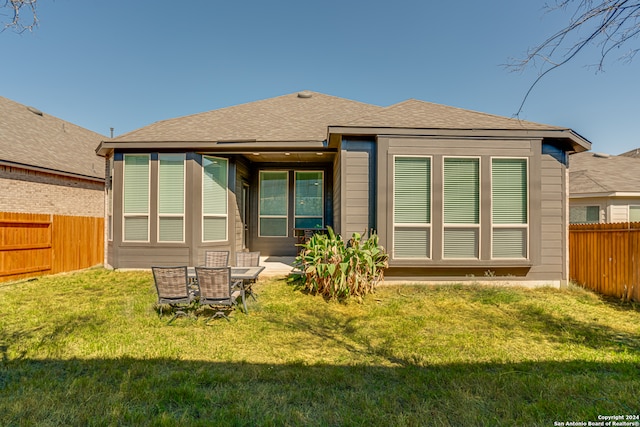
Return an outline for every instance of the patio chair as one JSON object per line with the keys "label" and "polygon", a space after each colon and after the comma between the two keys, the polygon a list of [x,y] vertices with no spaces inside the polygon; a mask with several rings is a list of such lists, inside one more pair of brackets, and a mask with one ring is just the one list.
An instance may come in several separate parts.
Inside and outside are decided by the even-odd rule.
{"label": "patio chair", "polygon": [[229,258],[229,251],[205,251],[205,267],[227,267]]}
{"label": "patio chair", "polygon": [[226,312],[231,310],[237,303],[237,299],[241,297],[244,308],[244,313],[247,313],[244,290],[240,281],[232,281],[230,267],[196,267],[195,269],[199,291],[199,305],[210,305],[216,312],[208,319],[206,323],[216,317],[222,317],[229,321],[230,319]]}
{"label": "patio chair", "polygon": [[158,297],[159,316],[162,317],[162,305],[167,303],[174,311],[174,316],[169,320],[168,325],[179,316],[183,315],[187,315],[185,311],[177,309],[179,306],[184,305],[190,306],[194,300],[194,295],[189,286],[188,275],[186,266],[180,266],[178,267],[152,267],[153,274]]}
{"label": "patio chair", "polygon": [[[252,252],[236,252],[236,267],[255,267],[259,266],[260,262],[260,251],[254,251]],[[252,280],[244,280],[243,285],[245,292],[250,294],[253,299],[256,300],[256,295],[253,291],[252,286],[256,279]]]}

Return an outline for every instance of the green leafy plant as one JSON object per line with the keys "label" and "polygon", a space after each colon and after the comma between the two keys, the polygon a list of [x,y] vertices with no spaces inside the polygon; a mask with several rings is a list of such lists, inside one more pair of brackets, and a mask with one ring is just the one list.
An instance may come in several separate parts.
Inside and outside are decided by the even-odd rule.
{"label": "green leafy plant", "polygon": [[384,277],[384,269],[388,267],[388,255],[380,244],[378,236],[373,232],[368,239],[363,239],[359,233],[354,233],[349,241],[345,242],[340,235],[336,234],[331,227],[327,227],[327,233],[315,233],[305,244],[300,244],[301,250],[295,261],[295,267],[300,272],[291,275],[291,282],[315,294],[320,294],[326,297],[342,299],[354,296],[360,297],[373,292],[375,287]]}

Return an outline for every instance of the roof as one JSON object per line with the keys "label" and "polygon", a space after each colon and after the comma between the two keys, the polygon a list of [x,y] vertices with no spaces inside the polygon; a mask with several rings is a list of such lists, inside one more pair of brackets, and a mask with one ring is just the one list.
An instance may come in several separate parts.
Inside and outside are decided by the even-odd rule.
{"label": "roof", "polygon": [[305,91],[183,117],[160,121],[113,139],[114,142],[175,141],[209,142],[220,141],[322,141],[326,139],[328,126],[351,118],[369,114],[382,108],[378,106],[313,92]]}
{"label": "roof", "polygon": [[625,157],[640,158],[640,148],[636,148],[636,149],[631,150],[621,154],[619,155]]}
{"label": "roof", "polygon": [[611,193],[640,193],[640,159],[621,156],[616,156],[590,152],[586,152],[571,155],[569,166],[570,177],[569,184],[571,196],[603,194],[608,195],[615,195]]}
{"label": "roof", "polygon": [[380,110],[369,116],[361,117],[346,124],[347,126],[364,127],[374,127],[432,129],[475,129],[540,130],[563,129],[563,128],[494,115],[438,104],[426,102],[414,99],[410,99]]}
{"label": "roof", "polygon": [[577,152],[590,148],[590,143],[569,129],[456,108],[412,99],[387,107],[383,107],[309,91],[304,91],[183,117],[160,121],[105,142],[97,150],[105,154],[109,148],[121,147],[138,148],[145,143],[156,143],[158,147],[168,148],[172,145],[183,147],[188,143],[194,146],[219,143],[250,143],[257,147],[262,142],[296,143],[326,141],[328,132],[341,128],[342,133],[351,129],[375,128],[458,130],[516,131],[534,132],[536,136],[565,139],[569,139]]}
{"label": "roof", "polygon": [[96,155],[95,148],[105,137],[99,134],[34,109],[0,96],[0,163],[44,170],[53,173],[69,175],[94,179],[104,179],[104,159]]}

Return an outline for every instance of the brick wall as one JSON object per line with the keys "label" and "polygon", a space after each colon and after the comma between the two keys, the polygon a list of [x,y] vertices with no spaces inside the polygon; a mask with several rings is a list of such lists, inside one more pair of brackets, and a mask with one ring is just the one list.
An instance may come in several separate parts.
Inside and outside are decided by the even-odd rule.
{"label": "brick wall", "polygon": [[0,212],[42,213],[77,216],[104,217],[104,183],[29,170],[13,167],[0,165]]}

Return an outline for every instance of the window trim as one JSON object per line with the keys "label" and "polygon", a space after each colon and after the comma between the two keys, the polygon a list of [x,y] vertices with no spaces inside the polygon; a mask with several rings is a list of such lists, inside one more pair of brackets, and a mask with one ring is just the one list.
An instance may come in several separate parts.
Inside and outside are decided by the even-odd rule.
{"label": "window trim", "polygon": [[[275,170],[267,169],[269,170],[258,170],[258,213],[257,217],[258,223],[258,237],[265,238],[289,238],[289,207],[290,199],[289,195],[290,185],[290,170],[273,169]],[[261,205],[262,179],[263,173],[284,173],[286,177],[285,194],[285,207],[286,207],[284,216],[282,215],[262,215],[261,210]],[[285,236],[277,236],[263,235],[261,228],[261,218],[285,218]],[[294,210],[294,218],[295,216],[295,208]]]}
{"label": "window trim", "polygon": [[[393,188],[391,200],[392,234],[391,244],[392,252],[392,259],[397,260],[405,260],[409,261],[418,260],[433,260],[433,167],[434,161],[432,155],[407,155],[397,154],[392,156],[392,188]],[[429,160],[429,221],[425,223],[400,223],[396,222],[396,188],[395,184],[396,174],[396,158],[416,158]],[[428,257],[396,257],[396,229],[419,229],[428,231]]]}
{"label": "window trim", "polygon": [[[151,153],[124,153],[122,160],[123,170],[122,174],[123,178],[122,195],[122,217],[123,221],[122,228],[122,241],[125,243],[150,243],[150,219],[151,180]],[[133,212],[127,213],[125,200],[126,192],[126,158],[129,156],[143,156],[147,158],[147,172],[148,176],[147,181],[147,213],[139,212]],[[126,239],[126,218],[147,218],[147,240],[130,240]]]}
{"label": "window trim", "polygon": [[[507,260],[521,260],[526,261],[530,260],[530,228],[531,218],[530,214],[531,210],[531,185],[530,162],[528,157],[520,156],[491,156],[489,165],[490,169],[489,178],[490,176],[490,193],[491,205],[489,217],[490,225],[490,259],[500,261]],[[527,192],[526,203],[526,223],[512,224],[494,224],[493,219],[494,200],[493,197],[493,163],[494,159],[517,160],[524,160],[526,168],[526,188]],[[525,253],[525,257],[494,257],[494,229],[517,229],[521,230],[524,229],[526,242],[524,247]]]}
{"label": "window trim", "polygon": [[[483,220],[482,203],[483,198],[482,185],[482,171],[483,167],[482,156],[452,156],[446,155],[442,157],[442,208],[441,217],[442,225],[441,234],[442,238],[441,253],[441,259],[446,262],[447,261],[466,260],[464,261],[480,261],[482,257],[482,252],[483,231],[482,224]],[[445,222],[445,211],[446,207],[445,190],[446,183],[445,176],[445,164],[447,159],[476,159],[478,163],[478,221],[476,224],[468,223],[449,223]],[[477,230],[477,236],[476,257],[445,257],[445,233],[447,229],[472,229]]]}
{"label": "window trim", "polygon": [[[157,223],[156,227],[157,237],[157,242],[162,244],[185,243],[186,213],[185,215],[186,205],[186,153],[159,153],[157,157],[157,202]],[[164,156],[180,156],[182,159],[183,183],[182,204],[182,214],[166,214],[160,212],[160,200],[161,190],[160,186],[161,178],[161,158]],[[182,240],[160,240],[160,226],[161,218],[182,218]]]}
{"label": "window trim", "polygon": [[325,175],[324,170],[313,170],[294,170],[293,173],[294,177],[293,182],[294,186],[293,193],[294,198],[293,217],[293,223],[295,228],[297,218],[318,218],[318,216],[300,215],[296,215],[297,199],[297,173],[321,173],[321,200],[322,204],[321,209],[321,213],[320,217],[322,226],[321,228],[325,228],[325,211],[324,207],[325,195]]}
{"label": "window trim", "polygon": [[[229,194],[229,160],[228,158],[203,154],[201,157],[201,189],[200,193],[201,201],[201,239],[202,243],[223,242],[227,242],[229,239],[229,204],[228,200]],[[205,183],[204,162],[205,158],[210,159],[225,160],[225,176],[226,180],[225,184],[225,214],[208,214],[204,212],[205,206],[204,199]],[[221,240],[205,240],[205,218],[225,218],[225,237]]]}

